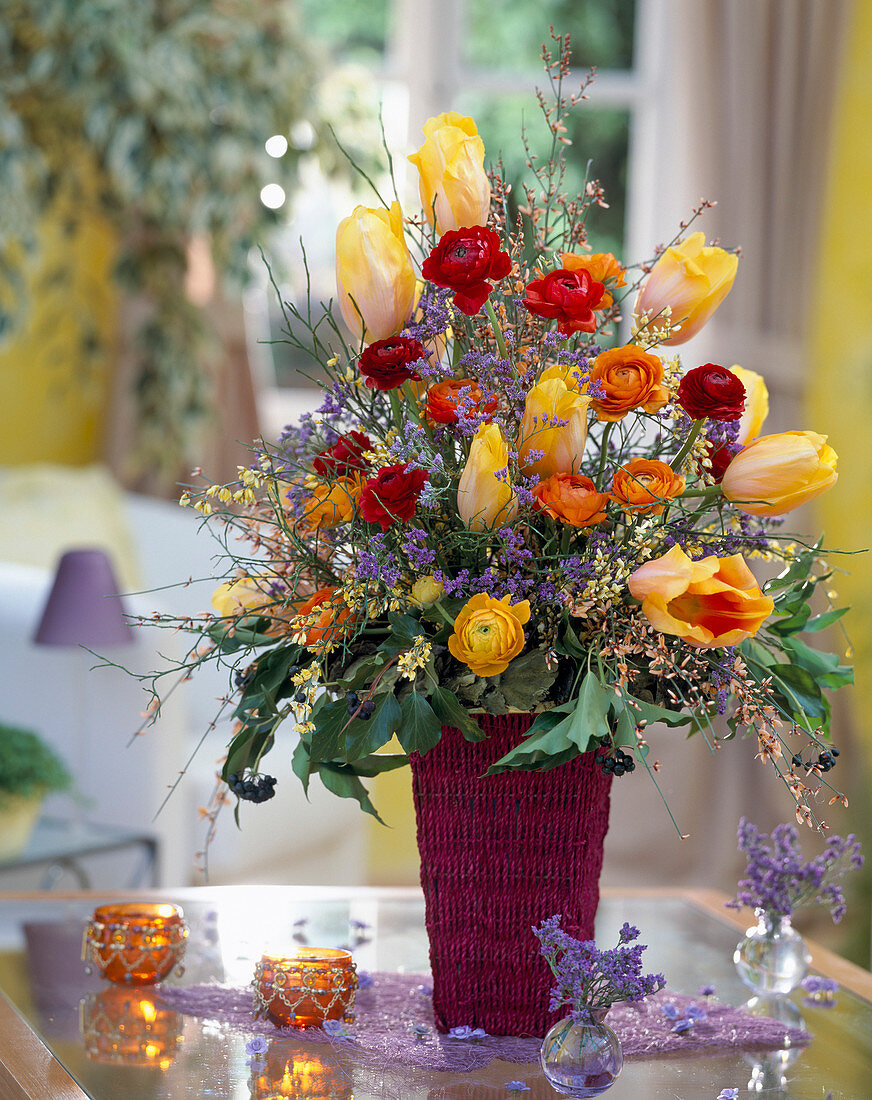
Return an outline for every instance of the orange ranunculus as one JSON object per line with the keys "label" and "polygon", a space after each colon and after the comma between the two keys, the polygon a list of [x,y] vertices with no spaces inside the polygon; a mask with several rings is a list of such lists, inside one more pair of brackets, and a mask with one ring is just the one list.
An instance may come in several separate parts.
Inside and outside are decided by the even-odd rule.
{"label": "orange ranunculus", "polygon": [[489,212],[491,188],[483,166],[485,150],[473,119],[455,112],[448,112],[429,119],[424,125],[425,141],[419,150],[407,158],[419,171],[419,193],[423,209],[429,224],[440,234],[463,227],[486,226]]}
{"label": "orange ranunculus", "polygon": [[606,507],[609,500],[609,494],[597,492],[592,480],[584,475],[557,473],[535,486],[532,491],[538,508],[554,519],[575,527],[593,526],[606,518]]}
{"label": "orange ranunculus", "polygon": [[614,473],[611,499],[617,502],[624,510],[645,514],[661,515],[664,510],[665,503],[683,493],[685,486],[685,478],[677,473],[665,462],[635,457],[623,465]]}
{"label": "orange ranunculus", "polygon": [[[479,408],[482,398],[480,386],[475,380],[467,378],[447,380],[435,383],[428,388],[426,396],[426,417],[433,424],[452,424],[458,421],[458,404],[462,402],[464,407],[471,411]],[[491,397],[482,407],[482,411],[490,413],[495,410],[497,403],[496,397]]]}
{"label": "orange ranunculus", "polygon": [[757,438],[769,411],[769,395],[764,379],[759,373],[734,364],[730,369],[740,380],[745,388],[745,409],[740,419],[736,442],[744,445]]}
{"label": "orange ranunculus", "polygon": [[527,599],[510,606],[509,594],[498,601],[485,593],[479,593],[470,598],[455,618],[454,632],[448,639],[449,652],[459,661],[468,665],[476,675],[484,677],[496,675],[504,671],[512,660],[523,650],[525,642],[523,627],[531,617],[530,603]]}
{"label": "orange ranunculus", "polygon": [[[549,377],[536,383],[527,394],[524,414],[518,436],[519,462],[526,475],[545,479],[556,473],[576,473],[580,470],[587,434],[587,418],[590,399],[573,388],[562,378],[551,372],[560,368],[549,368]],[[539,459],[533,455],[536,451],[545,453]]]}
{"label": "orange ranunculus", "polygon": [[792,431],[758,438],[746,446],[732,459],[723,476],[721,486],[725,496],[741,511],[755,516],[780,516],[815,498],[833,485],[837,479],[837,453],[826,443],[827,437],[811,431]]}
{"label": "orange ranunculus", "polygon": [[677,244],[666,249],[656,262],[641,289],[635,308],[637,319],[645,311],[655,328],[660,323],[654,319],[668,306],[671,310],[671,324],[681,328],[662,343],[676,346],[687,341],[704,326],[730,291],[737,271],[738,256],[716,246],[705,246],[705,235],[698,231]]}
{"label": "orange ranunculus", "polygon": [[338,225],[336,239],[336,275],[338,302],[344,321],[353,334],[368,343],[387,338],[399,333],[412,313],[415,301],[416,279],[403,231],[402,215],[399,203],[395,201],[389,209],[358,206]]}
{"label": "orange ranunculus", "polygon": [[310,496],[303,501],[301,507],[301,515],[298,523],[301,529],[310,531],[333,528],[350,521],[353,517],[362,488],[361,476],[355,476],[340,478],[333,482],[324,482],[315,487]]}
{"label": "orange ranunculus", "polygon": [[567,253],[562,253],[562,267],[567,270],[586,270],[594,281],[606,284],[606,280],[612,280],[606,287],[605,292],[597,308],[601,309],[610,307],[613,303],[612,289],[626,286],[625,270],[615,256],[611,252],[582,255]]}
{"label": "orange ranunculus", "polygon": [[645,563],[630,576],[628,586],[633,596],[642,601],[642,612],[655,629],[662,633],[678,636],[690,645],[702,648],[733,646],[755,635],[774,608],[773,598],[764,595],[741,555],[719,558],[713,555],[693,562],[676,543],[665,555]]}
{"label": "orange ranunculus", "polygon": [[265,608],[276,603],[276,596],[270,591],[274,577],[254,577],[243,575],[218,586],[211,597],[211,603],[217,614],[223,618],[260,612]]}
{"label": "orange ranunculus", "polygon": [[509,456],[506,442],[499,427],[493,423],[481,425],[472,440],[468,458],[458,484],[457,505],[460,518],[469,529],[479,531],[510,524],[518,511],[518,501],[508,475]]}
{"label": "orange ranunculus", "polygon": [[660,359],[636,345],[630,344],[602,352],[596,357],[590,372],[590,387],[593,392],[603,390],[603,397],[592,397],[591,405],[600,421],[618,421],[633,409],[640,408],[649,413],[657,413],[669,399],[669,391],[662,385],[663,367]]}
{"label": "orange ranunculus", "polygon": [[353,619],[352,612],[345,603],[337,589],[328,586],[318,590],[296,609],[296,617],[293,627],[302,634],[304,646],[313,652],[317,653],[345,637],[353,627]]}

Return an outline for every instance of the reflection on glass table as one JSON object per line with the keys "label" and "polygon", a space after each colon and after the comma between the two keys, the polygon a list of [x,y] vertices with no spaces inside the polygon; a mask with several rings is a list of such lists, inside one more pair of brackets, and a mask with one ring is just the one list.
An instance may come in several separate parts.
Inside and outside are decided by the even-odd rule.
{"label": "reflection on glass table", "polygon": [[[234,1032],[218,1022],[183,1015],[162,1006],[154,989],[128,990],[85,974],[81,962],[82,930],[96,904],[113,899],[95,894],[17,898],[0,902],[0,989],[14,1008],[0,1000],[0,1096],[5,1100],[174,1100],[213,1097],[242,1100],[258,1097],[345,1098],[359,1100],[492,1100],[507,1095],[506,1082],[525,1081],[529,1100],[555,1098],[538,1064],[520,1065],[497,1061],[468,1075],[364,1065],[347,1042],[319,1043],[293,1035],[269,1037],[262,1051],[245,1051],[255,1032]],[[190,926],[185,975],[167,984],[216,982],[246,986],[262,953],[286,950],[304,940],[319,946],[351,945],[359,969],[427,972],[427,949],[421,896],[415,891],[250,887],[172,891],[156,900],[180,902]],[[778,1052],[720,1051],[711,1056],[666,1056],[628,1063],[608,1095],[616,1100],[667,1098],[712,1100],[725,1088],[739,1088],[739,1096],[823,1099],[830,1090],[835,1100],[868,1100],[872,1095],[872,976],[824,952],[816,951],[813,966],[842,982],[833,1007],[807,1007],[798,993],[785,1005],[757,1004],[756,1011],[788,1013],[786,1024],[803,1017],[814,1038],[809,1047]],[[640,926],[650,947],[645,961],[654,970],[664,970],[671,990],[695,995],[703,984],[715,985],[719,999],[738,1006],[748,999],[731,961],[739,934],[735,920],[705,893],[606,893],[599,911],[597,938],[610,943],[625,919]],[[33,1074],[46,1068],[70,1074],[67,1086],[42,1084]],[[8,1084],[27,1075],[32,1079],[24,1085]]]}

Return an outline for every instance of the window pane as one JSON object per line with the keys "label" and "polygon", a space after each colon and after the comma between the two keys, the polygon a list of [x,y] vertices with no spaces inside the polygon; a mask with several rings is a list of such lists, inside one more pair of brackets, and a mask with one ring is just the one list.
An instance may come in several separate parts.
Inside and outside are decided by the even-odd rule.
{"label": "window pane", "polygon": [[[566,148],[567,169],[562,190],[573,197],[583,189],[588,160],[593,161],[588,172],[604,187],[609,209],[593,206],[589,214],[587,226],[590,244],[595,251],[611,251],[620,257],[623,251],[629,122],[629,112],[623,109],[611,108],[579,107],[569,116],[567,136],[573,144]],[[457,109],[474,117],[485,145],[487,164],[494,163],[501,155],[507,180],[512,184],[515,204],[523,200],[522,181],[531,184],[532,176],[526,165],[526,157],[521,138],[521,128],[525,123],[531,148],[540,157],[539,164],[546,164],[551,146],[551,136],[533,98],[527,95],[489,96],[483,93],[465,93],[459,98]]]}
{"label": "window pane", "polygon": [[540,68],[541,43],[550,41],[549,24],[559,33],[571,35],[574,67],[585,68],[595,65],[601,69],[629,69],[632,65],[636,0],[539,0],[533,3],[526,0],[466,0],[464,44],[464,61],[470,67],[492,71],[520,71]]}
{"label": "window pane", "polygon": [[388,37],[391,0],[298,0],[301,14],[301,23],[307,37],[317,39],[328,48],[334,58],[379,65],[385,53]]}

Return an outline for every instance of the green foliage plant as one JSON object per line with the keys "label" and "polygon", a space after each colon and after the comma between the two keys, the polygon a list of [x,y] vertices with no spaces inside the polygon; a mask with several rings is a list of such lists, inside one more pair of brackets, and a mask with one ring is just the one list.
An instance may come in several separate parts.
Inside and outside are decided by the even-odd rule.
{"label": "green foliage plant", "polygon": [[16,796],[25,798],[40,797],[51,791],[65,791],[72,785],[72,778],[66,766],[59,756],[34,732],[0,723],[0,807],[7,796]]}

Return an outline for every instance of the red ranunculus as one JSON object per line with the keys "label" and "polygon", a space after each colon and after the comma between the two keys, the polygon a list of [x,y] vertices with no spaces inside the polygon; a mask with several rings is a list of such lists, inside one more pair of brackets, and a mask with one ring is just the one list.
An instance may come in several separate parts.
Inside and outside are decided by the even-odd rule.
{"label": "red ranunculus", "polygon": [[313,467],[316,473],[327,479],[351,476],[355,472],[366,472],[370,466],[362,457],[363,453],[373,450],[373,445],[367,434],[353,430],[342,436],[330,447],[320,452],[313,461]]}
{"label": "red ranunculus", "polygon": [[480,409],[488,413],[493,412],[497,405],[497,396],[490,396],[482,405],[482,396],[479,384],[474,379],[451,379],[433,384],[427,391],[426,400],[426,415],[431,422],[441,424],[452,424],[458,421],[458,405],[462,403],[465,409]]}
{"label": "red ranunculus", "polygon": [[436,285],[454,290],[454,304],[468,316],[477,314],[493,289],[488,280],[499,280],[510,274],[512,265],[508,253],[500,249],[501,241],[497,233],[482,226],[474,226],[445,232],[421,267],[424,278]]}
{"label": "red ranunculus", "polygon": [[381,468],[376,477],[369,479],[364,485],[358,504],[359,515],[366,521],[378,524],[385,532],[396,520],[409,520],[414,514],[417,502],[427,478],[426,470],[419,469],[408,470],[408,462]]}
{"label": "red ranunculus", "polygon": [[413,364],[425,358],[427,354],[423,346],[418,340],[401,336],[395,336],[376,341],[367,347],[361,355],[358,364],[359,369],[369,387],[383,391],[387,391],[398,387],[408,380],[420,381],[422,376],[412,369]]}
{"label": "red ranunculus", "polygon": [[694,420],[709,419],[724,421],[733,421],[741,418],[745,404],[745,388],[739,377],[729,370],[716,364],[708,363],[691,370],[682,378],[677,391],[677,400],[686,413]]}
{"label": "red ranunculus", "polygon": [[710,470],[715,482],[719,484],[722,480],[725,472],[736,452],[738,448],[729,446],[725,444],[716,447],[710,442],[707,449],[710,461]]}
{"label": "red ranunculus", "polygon": [[558,269],[526,285],[527,295],[523,303],[529,311],[540,316],[558,321],[558,329],[565,336],[579,331],[594,332],[597,322],[594,310],[602,307],[605,290],[604,284],[593,279],[586,270]]}

